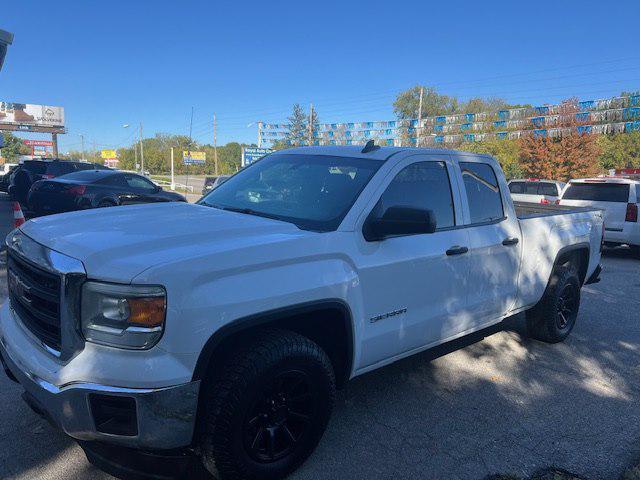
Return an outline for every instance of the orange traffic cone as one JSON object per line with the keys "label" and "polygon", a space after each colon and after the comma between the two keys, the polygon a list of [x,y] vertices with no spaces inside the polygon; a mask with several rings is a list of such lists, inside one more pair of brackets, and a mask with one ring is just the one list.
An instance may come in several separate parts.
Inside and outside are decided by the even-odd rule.
{"label": "orange traffic cone", "polygon": [[23,213],[19,202],[15,201],[14,203],[13,201],[13,209],[14,217],[13,228],[17,228],[23,224],[25,223],[25,218]]}

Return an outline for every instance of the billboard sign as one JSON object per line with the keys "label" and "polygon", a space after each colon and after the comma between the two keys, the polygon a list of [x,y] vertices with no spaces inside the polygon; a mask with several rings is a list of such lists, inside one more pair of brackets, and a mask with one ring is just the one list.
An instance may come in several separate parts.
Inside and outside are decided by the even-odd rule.
{"label": "billboard sign", "polygon": [[268,148],[250,147],[243,147],[242,152],[242,160],[241,164],[243,168],[253,163],[258,160],[264,156],[269,154],[273,152],[273,150]]}
{"label": "billboard sign", "polygon": [[0,102],[0,124],[4,124],[14,126],[21,130],[30,130],[30,127],[53,127],[64,128],[64,108],[52,106]]}
{"label": "billboard sign", "polygon": [[183,151],[183,163],[186,165],[204,165],[206,161],[206,152],[188,151]]}
{"label": "billboard sign", "polygon": [[117,157],[117,152],[114,150],[101,150],[101,158],[106,160],[107,159],[116,159]]}

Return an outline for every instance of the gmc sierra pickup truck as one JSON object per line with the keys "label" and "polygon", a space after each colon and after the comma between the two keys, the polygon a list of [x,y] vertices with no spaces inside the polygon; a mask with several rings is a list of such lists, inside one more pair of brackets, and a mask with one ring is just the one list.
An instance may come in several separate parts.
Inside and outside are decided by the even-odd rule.
{"label": "gmc sierra pickup truck", "polygon": [[159,478],[187,476],[194,463],[223,479],[277,479],[291,472],[313,452],[329,422],[336,389],[352,378],[402,358],[486,328],[524,310],[531,336],[545,342],[561,342],[576,325],[582,284],[598,281],[603,228],[602,212],[596,209],[513,203],[501,168],[493,157],[447,150],[375,147],[371,143],[364,147],[313,147],[274,152],[235,175],[195,204],[172,203],[121,207],[63,214],[31,220],[7,236],[9,298],[0,311],[0,351],[7,375],[24,386],[26,403],[80,443],[92,463],[124,478],[134,473]]}

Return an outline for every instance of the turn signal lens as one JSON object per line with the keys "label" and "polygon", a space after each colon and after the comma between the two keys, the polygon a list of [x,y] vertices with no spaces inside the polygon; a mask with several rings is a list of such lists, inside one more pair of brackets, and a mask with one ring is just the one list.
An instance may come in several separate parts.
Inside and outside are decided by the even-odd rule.
{"label": "turn signal lens", "polygon": [[147,298],[128,298],[127,302],[130,310],[130,314],[128,318],[128,323],[137,326],[141,326],[150,328],[162,326],[164,321],[166,306],[164,297],[151,297]]}

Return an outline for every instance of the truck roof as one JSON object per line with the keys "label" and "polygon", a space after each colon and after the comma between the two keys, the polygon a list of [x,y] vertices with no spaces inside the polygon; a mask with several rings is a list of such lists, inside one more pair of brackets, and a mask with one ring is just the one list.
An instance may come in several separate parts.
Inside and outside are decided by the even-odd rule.
{"label": "truck roof", "polygon": [[279,152],[290,154],[306,154],[336,156],[344,156],[371,159],[381,161],[385,161],[395,154],[400,152],[404,152],[430,154],[463,154],[479,156],[487,156],[487,155],[448,149],[425,148],[407,147],[397,147],[381,146],[367,153],[362,153],[363,145],[357,145],[353,146],[327,146],[293,147]]}
{"label": "truck roof", "polygon": [[606,177],[583,178],[577,179],[572,179],[568,182],[573,183],[609,183],[636,184],[640,183],[640,178],[613,176],[608,176]]}

